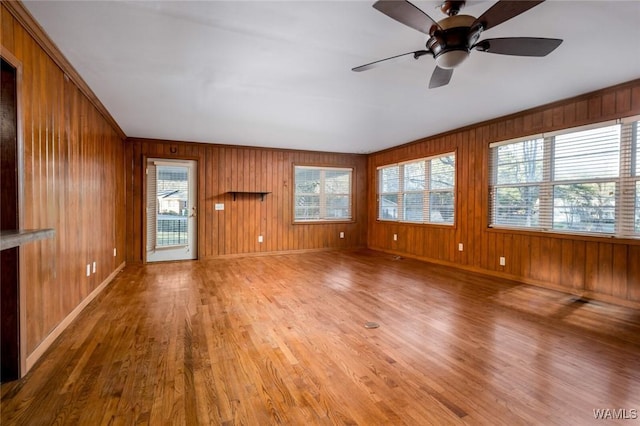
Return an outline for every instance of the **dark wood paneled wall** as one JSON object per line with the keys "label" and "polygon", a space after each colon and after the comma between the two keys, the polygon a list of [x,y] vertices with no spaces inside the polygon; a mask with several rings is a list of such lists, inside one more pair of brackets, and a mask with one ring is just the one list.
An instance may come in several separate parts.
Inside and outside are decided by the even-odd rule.
{"label": "dark wood paneled wall", "polygon": [[[454,131],[370,155],[368,169],[369,248],[376,249],[459,267],[539,285],[560,289],[590,297],[637,305],[640,300],[640,242],[607,238],[581,237],[535,232],[513,232],[488,228],[488,165],[489,143],[539,133],[640,114],[640,79],[625,84]],[[455,227],[387,223],[376,220],[376,168],[386,164],[448,152],[457,151],[457,222]],[[499,266],[499,256],[506,256],[506,266]],[[458,243],[464,243],[464,251],[458,252]],[[398,234],[398,241],[393,241],[393,233]]]}
{"label": "dark wood paneled wall", "polygon": [[[20,278],[26,294],[27,354],[31,354],[57,326],[124,262],[125,246],[125,193],[124,144],[115,128],[46,52],[17,17],[14,8],[23,6],[13,4],[10,8],[3,2],[0,8],[2,49],[20,62],[21,75],[18,84],[19,113],[24,149],[24,197],[22,201],[23,228],[55,228],[56,238],[24,245],[21,249],[21,258],[26,266]],[[86,277],[86,265],[96,263],[96,272]]]}
{"label": "dark wood paneled wall", "polygon": [[[143,175],[145,158],[185,158],[197,160],[199,177],[198,233],[199,237],[198,250],[200,260],[215,256],[316,249],[366,247],[367,213],[366,203],[367,183],[367,159],[364,155],[253,148],[195,143],[184,143],[138,139],[130,139],[126,144],[126,162],[129,169],[127,187],[127,234],[130,238],[127,244],[127,262],[141,262],[144,258],[143,227]],[[354,221],[350,223],[308,224],[293,224],[293,164],[354,167]],[[239,195],[235,202],[229,191],[269,191],[263,201],[256,195]],[[225,211],[214,211],[215,203],[224,203]],[[264,243],[258,243],[258,235],[263,235]],[[345,233],[345,239],[339,239],[340,231]]]}

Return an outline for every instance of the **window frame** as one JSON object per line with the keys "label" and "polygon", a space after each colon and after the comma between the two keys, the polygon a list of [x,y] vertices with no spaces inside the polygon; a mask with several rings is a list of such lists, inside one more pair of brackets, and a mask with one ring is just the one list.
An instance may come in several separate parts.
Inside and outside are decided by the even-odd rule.
{"label": "window frame", "polygon": [[[376,199],[377,203],[376,220],[382,222],[453,227],[456,227],[457,201],[457,150],[445,153],[378,166],[376,170]],[[431,161],[446,157],[453,157],[452,188],[433,188],[431,181]],[[452,221],[432,221],[431,200],[432,194],[452,193]],[[424,189],[405,189],[405,166],[414,164],[424,162]],[[406,220],[405,196],[422,194],[422,220]],[[398,191],[383,191],[384,183],[382,176],[384,170],[398,168]],[[397,201],[396,206],[396,218],[384,217],[382,201],[385,196],[395,196]]]}
{"label": "window frame", "polygon": [[[616,120],[601,122],[573,128],[564,129],[544,134],[537,134],[509,140],[489,143],[488,174],[489,181],[488,190],[488,227],[493,229],[532,232],[543,232],[579,236],[588,236],[609,238],[640,239],[640,225],[636,224],[640,215],[640,175],[638,155],[640,148],[640,115]],[[615,125],[619,126],[617,145],[618,174],[614,177],[603,177],[595,176],[560,180],[555,177],[556,153],[556,137],[590,130],[603,129]],[[616,187],[613,193],[613,205],[604,206],[613,212],[613,230],[599,230],[562,229],[554,224],[556,190],[563,186],[574,185],[601,185],[612,184]],[[541,180],[519,183],[497,183],[498,175],[498,149],[503,146],[541,138],[543,142],[542,176]],[[496,199],[498,190],[505,187],[522,188],[527,186],[539,187],[538,202],[538,224],[534,226],[519,225],[514,223],[497,223],[497,218],[499,205]],[[580,152],[590,154],[586,149]]]}
{"label": "window frame", "polygon": [[[623,202],[628,203],[620,207],[620,211],[624,221],[622,227],[622,232],[631,238],[640,239],[640,115],[623,119],[622,122],[623,126],[628,125],[627,131],[623,128],[622,133],[622,137],[627,136],[626,141],[626,147],[622,142],[621,165],[622,182],[621,185],[621,195]],[[622,164],[624,157],[628,157],[626,164]]]}
{"label": "window frame", "polygon": [[[295,163],[292,167],[292,180],[293,184],[292,197],[292,223],[296,225],[313,224],[356,223],[355,183],[356,169],[354,166],[347,166],[314,164],[301,164]],[[332,195],[348,195],[350,218],[331,218],[326,216],[327,202],[326,203],[327,196],[324,186],[326,171],[344,171],[350,173],[349,192],[345,194],[341,193],[331,194]],[[299,168],[303,169],[320,170],[320,193],[297,193],[296,172]],[[320,208],[319,218],[309,219],[299,219],[296,214],[297,204],[296,202],[298,195],[310,195],[319,196],[319,210]]]}

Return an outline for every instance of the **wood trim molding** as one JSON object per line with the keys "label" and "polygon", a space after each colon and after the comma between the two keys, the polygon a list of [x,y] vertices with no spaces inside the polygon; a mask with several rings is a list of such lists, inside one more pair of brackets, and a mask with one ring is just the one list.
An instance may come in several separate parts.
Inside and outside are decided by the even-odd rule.
{"label": "wood trim molding", "polygon": [[117,133],[122,140],[125,140],[127,136],[106,108],[64,55],[26,8],[20,0],[3,0],[2,3],[14,17],[34,39],[44,51],[54,62],[70,79],[90,101]]}
{"label": "wood trim molding", "polygon": [[[201,145],[212,146],[221,148],[253,150],[268,151],[290,153],[303,153],[327,155],[333,154],[343,156],[344,158],[353,157],[353,158],[362,157],[366,158],[370,154],[352,153],[346,153],[326,151],[311,150],[287,148],[263,147],[258,146],[226,144],[213,142],[192,141],[172,140],[135,137],[128,137],[126,140],[127,143],[144,143],[157,144],[155,143],[167,144],[178,147],[178,152],[180,152],[180,147],[189,147],[195,145]],[[340,167],[342,166],[331,163],[331,167]]]}
{"label": "wood trim molding", "polygon": [[276,256],[283,255],[294,255],[307,253],[330,252],[351,252],[366,249],[368,248],[364,246],[354,246],[356,247],[338,248],[333,247],[321,248],[302,249],[288,250],[274,251],[256,252],[242,253],[226,254],[214,256],[210,256],[202,257],[201,260],[226,259],[254,257]]}
{"label": "wood trim molding", "polygon": [[118,273],[120,273],[127,263],[124,262],[119,266],[92,292],[70,313],[62,320],[40,344],[28,356],[26,360],[26,370],[22,373],[23,377],[33,366],[52,344],[77,317],[86,307],[92,301],[111,283]]}

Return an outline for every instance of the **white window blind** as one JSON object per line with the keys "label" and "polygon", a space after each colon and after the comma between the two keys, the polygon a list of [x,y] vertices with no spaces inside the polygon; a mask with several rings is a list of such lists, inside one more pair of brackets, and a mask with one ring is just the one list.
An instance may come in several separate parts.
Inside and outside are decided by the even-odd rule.
{"label": "white window blind", "polygon": [[544,174],[544,165],[543,161],[545,152],[544,139],[538,138],[524,140],[492,148],[491,174],[493,183],[491,192],[492,216],[491,223],[495,225],[531,227],[536,228],[540,226],[540,195]]}
{"label": "white window blind", "polygon": [[633,227],[635,234],[640,234],[640,121],[637,121],[632,124],[634,131],[632,132],[633,138],[633,148],[635,151],[633,167],[633,173],[635,184],[631,186],[635,189],[635,194],[631,195],[629,204],[632,205],[631,201],[634,201],[635,207],[635,213],[633,222],[635,223]]}
{"label": "white window blind", "polygon": [[156,165],[148,161],[146,171],[146,178],[147,182],[146,193],[146,209],[147,213],[146,234],[146,248],[147,252],[155,250],[156,246],[157,206],[157,184],[156,179],[157,175],[156,170]]}
{"label": "white window blind", "polygon": [[294,220],[298,222],[321,221],[343,221],[352,219],[352,189],[353,169],[347,168],[304,166],[294,166],[294,173]]}
{"label": "white window blind", "polygon": [[553,176],[553,229],[595,233],[615,233],[616,192],[618,188],[620,171],[620,125],[612,125],[599,128],[568,133],[554,137]]}
{"label": "white window blind", "polygon": [[388,165],[378,168],[378,220],[384,220],[408,222],[454,224],[455,198],[455,152],[439,156],[419,159],[399,164]]}
{"label": "white window blind", "polygon": [[634,117],[634,119],[624,123],[622,129],[622,151],[621,170],[622,174],[621,191],[621,201],[620,212],[622,219],[622,224],[621,229],[623,236],[640,237],[640,124],[639,117]]}
{"label": "white window blind", "polygon": [[396,165],[378,168],[379,184],[378,209],[378,219],[383,220],[398,220],[398,209],[400,205],[400,199],[399,195],[400,189],[400,183],[399,179],[400,175],[400,166]]}
{"label": "white window blind", "polygon": [[568,233],[606,234],[621,236],[638,236],[638,193],[640,189],[637,167],[638,157],[638,120],[626,124],[614,123],[603,123],[585,128],[571,129],[539,137],[492,144],[490,162],[490,225],[496,227],[527,228]]}

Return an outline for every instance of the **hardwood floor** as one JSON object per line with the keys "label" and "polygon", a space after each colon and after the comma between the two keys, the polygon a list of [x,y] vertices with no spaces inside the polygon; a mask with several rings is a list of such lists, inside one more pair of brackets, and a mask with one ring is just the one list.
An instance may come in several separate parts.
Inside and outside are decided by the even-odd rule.
{"label": "hardwood floor", "polygon": [[[300,425],[331,424],[379,425],[384,424],[436,425],[449,424],[604,424],[594,416],[594,409],[610,409],[609,416],[622,415],[636,420],[608,420],[608,424],[636,424],[640,408],[640,311],[576,299],[569,295],[494,279],[365,250],[222,259],[127,267],[63,334],[23,380],[1,385],[1,425],[196,424]],[[368,320],[381,324],[377,329],[363,328]]]}

